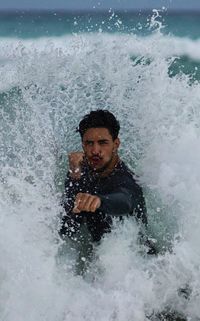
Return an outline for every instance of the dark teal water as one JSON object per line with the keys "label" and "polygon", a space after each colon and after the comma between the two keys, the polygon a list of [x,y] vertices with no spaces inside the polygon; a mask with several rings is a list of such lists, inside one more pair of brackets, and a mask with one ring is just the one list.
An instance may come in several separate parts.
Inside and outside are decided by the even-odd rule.
{"label": "dark teal water", "polygon": [[[110,10],[106,12],[64,12],[60,11],[56,12],[43,12],[37,11],[33,12],[29,11],[25,12],[0,12],[0,37],[37,38],[35,37],[60,36],[67,34],[87,32],[132,33],[139,35],[147,35],[151,34],[154,28],[149,28],[151,19],[153,15],[153,11],[145,12],[115,12]],[[157,21],[162,23],[163,27],[162,32],[165,34],[170,34],[181,37],[188,37],[194,39],[199,38],[200,22],[200,12],[172,12],[162,11],[157,19]]]}

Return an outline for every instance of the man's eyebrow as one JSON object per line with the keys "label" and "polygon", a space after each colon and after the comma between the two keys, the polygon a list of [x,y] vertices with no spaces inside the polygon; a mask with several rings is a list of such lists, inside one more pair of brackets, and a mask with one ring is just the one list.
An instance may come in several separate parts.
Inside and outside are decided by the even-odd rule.
{"label": "man's eyebrow", "polygon": [[98,142],[108,142],[110,140],[106,139],[102,139],[98,140]]}
{"label": "man's eyebrow", "polygon": [[89,139],[88,139],[84,141],[84,143],[93,142],[93,140]]}
{"label": "man's eyebrow", "polygon": [[89,144],[93,144],[95,142],[93,140],[87,139],[88,140],[83,140],[83,144],[87,144],[85,145]]}

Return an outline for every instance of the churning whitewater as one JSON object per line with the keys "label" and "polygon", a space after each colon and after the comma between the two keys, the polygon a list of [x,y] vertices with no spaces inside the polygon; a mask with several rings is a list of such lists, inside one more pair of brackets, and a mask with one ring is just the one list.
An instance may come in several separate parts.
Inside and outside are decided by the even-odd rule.
{"label": "churning whitewater", "polygon": [[[0,198],[0,251],[1,255],[0,276],[0,310],[1,320],[8,321],[94,321],[143,321],[167,309],[184,315],[190,320],[197,320],[200,314],[199,300],[200,292],[200,235],[200,205],[199,201],[200,189],[200,85],[198,79],[198,67],[200,63],[200,41],[163,35],[159,32],[147,37],[113,34],[83,34],[58,38],[44,38],[32,40],[1,39],[0,60],[0,139],[1,143]],[[160,253],[157,257],[149,257],[137,242],[137,227],[134,221],[128,220],[122,225],[116,224],[111,234],[107,235],[95,251],[84,276],[74,272],[77,253],[72,254],[59,238],[57,232],[62,209],[60,203],[67,166],[67,152],[81,149],[76,127],[83,115],[93,109],[104,108],[112,111],[121,122],[121,142],[120,155],[139,177],[144,187],[149,219],[148,235],[156,240]],[[187,59],[190,68],[185,73],[179,62]],[[79,254],[79,262],[88,261],[87,255]],[[185,293],[182,289],[188,289],[189,299]]]}

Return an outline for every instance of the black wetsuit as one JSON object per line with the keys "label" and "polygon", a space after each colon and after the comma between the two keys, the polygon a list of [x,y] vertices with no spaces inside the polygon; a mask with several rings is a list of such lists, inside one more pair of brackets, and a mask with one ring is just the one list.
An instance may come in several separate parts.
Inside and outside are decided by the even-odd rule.
{"label": "black wetsuit", "polygon": [[[99,241],[104,233],[111,231],[113,217],[116,216],[120,217],[131,215],[135,215],[136,219],[145,225],[147,224],[147,220],[145,202],[142,191],[142,189],[138,184],[133,174],[121,160],[119,162],[112,172],[107,177],[101,177],[98,173],[94,173],[87,165],[83,170],[80,180],[73,180],[68,173],[65,184],[65,194],[63,203],[66,213],[66,214],[62,219],[62,225],[60,231],[61,236],[67,235],[71,238],[73,238],[79,230],[81,224],[86,223],[89,231],[92,237],[93,241]],[[75,197],[80,192],[99,196],[101,200],[101,206],[97,209],[95,213],[87,212],[82,212],[79,214],[72,213]]]}

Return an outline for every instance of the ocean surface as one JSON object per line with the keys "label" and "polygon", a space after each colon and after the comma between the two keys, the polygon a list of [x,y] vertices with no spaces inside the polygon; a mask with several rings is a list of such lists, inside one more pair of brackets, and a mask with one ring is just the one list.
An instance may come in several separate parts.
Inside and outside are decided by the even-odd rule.
{"label": "ocean surface", "polygon": [[[161,320],[158,315],[165,312],[172,315],[170,321],[183,316],[186,320],[197,321],[200,315],[200,201],[200,13],[170,13],[165,10],[146,13],[127,12],[116,13],[111,10],[105,13],[22,12],[0,13],[0,234],[0,321],[129,321]],[[93,252],[87,243],[87,237],[77,246],[68,242],[62,243],[57,234],[62,209],[60,203],[67,166],[67,152],[81,149],[80,140],[75,130],[84,113],[96,108],[104,108],[113,112],[121,122],[121,141],[120,156],[139,177],[144,189],[149,219],[148,236],[156,242],[160,254],[156,257],[146,255],[145,250],[137,241],[138,228],[131,218],[123,224],[116,221],[112,233],[106,236]]]}

